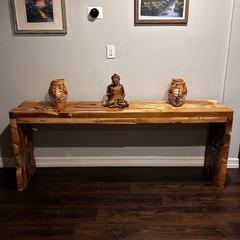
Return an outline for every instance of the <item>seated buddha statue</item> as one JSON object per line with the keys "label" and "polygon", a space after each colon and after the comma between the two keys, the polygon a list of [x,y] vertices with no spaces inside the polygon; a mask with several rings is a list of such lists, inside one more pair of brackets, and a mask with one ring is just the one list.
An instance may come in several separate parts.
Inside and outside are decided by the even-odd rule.
{"label": "seated buddha statue", "polygon": [[120,76],[116,74],[115,74],[110,78],[112,79],[112,83],[108,86],[106,95],[108,98],[108,100],[103,102],[103,106],[105,107],[114,108],[122,108],[130,106],[128,102],[124,100],[125,95],[126,95],[125,91],[124,86],[120,84]]}

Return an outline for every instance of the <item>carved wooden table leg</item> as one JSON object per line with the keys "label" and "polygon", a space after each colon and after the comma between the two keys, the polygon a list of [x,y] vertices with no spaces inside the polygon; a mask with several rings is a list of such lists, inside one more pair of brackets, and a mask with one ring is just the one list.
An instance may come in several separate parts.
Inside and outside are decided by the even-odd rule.
{"label": "carved wooden table leg", "polygon": [[16,174],[18,191],[23,191],[26,186],[30,180],[31,175],[35,174],[36,168],[36,164],[33,151],[34,151],[33,137],[32,130],[32,126],[27,124],[17,124],[16,119],[10,119],[10,123],[12,136],[13,146],[16,164]]}
{"label": "carved wooden table leg", "polygon": [[218,188],[219,190],[224,189],[225,185],[225,180],[226,176],[227,166],[229,150],[230,141],[231,137],[232,123],[233,119],[232,117],[228,117],[228,119],[227,123],[211,123],[210,126],[207,143],[205,161],[205,168],[206,170],[210,175],[214,182]]}

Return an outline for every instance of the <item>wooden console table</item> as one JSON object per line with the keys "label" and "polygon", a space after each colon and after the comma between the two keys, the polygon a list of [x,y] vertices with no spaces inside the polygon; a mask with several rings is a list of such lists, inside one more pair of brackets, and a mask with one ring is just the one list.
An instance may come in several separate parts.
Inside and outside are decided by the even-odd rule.
{"label": "wooden console table", "polygon": [[207,140],[205,162],[205,169],[211,176],[218,189],[224,189],[229,149],[233,117],[233,111],[215,100],[196,100],[192,101],[188,100],[182,107],[174,107],[165,101],[131,101],[129,107],[124,109],[115,109],[103,108],[101,102],[93,101],[84,102],[82,101],[71,101],[67,102],[65,107],[58,108],[51,106],[51,102],[47,101],[25,101],[18,107],[10,111],[10,121],[14,152],[16,163],[16,173],[18,190],[22,192],[30,180],[30,176],[36,171],[36,164],[33,152],[34,150],[32,128],[32,124],[133,124],[156,123],[210,123],[210,127]]}

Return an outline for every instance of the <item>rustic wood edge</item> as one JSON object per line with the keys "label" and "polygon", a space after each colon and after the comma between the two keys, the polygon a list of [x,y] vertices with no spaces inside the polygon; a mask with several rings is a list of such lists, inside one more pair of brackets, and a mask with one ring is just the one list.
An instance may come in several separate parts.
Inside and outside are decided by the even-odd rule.
{"label": "rustic wood edge", "polygon": [[217,185],[219,190],[223,190],[225,187],[225,183],[227,170],[227,166],[229,153],[231,137],[232,126],[233,122],[233,117],[228,117],[228,120],[226,124],[225,132],[223,142],[222,152],[220,156],[221,160],[220,158],[218,169]]}
{"label": "rustic wood edge", "polygon": [[176,118],[178,117],[167,118],[161,117],[163,118],[17,118],[16,121],[17,123],[26,124],[48,124],[46,123],[52,124],[56,124],[60,123],[64,124],[125,124],[158,123],[201,123],[222,122],[227,122],[228,117],[182,117]]}
{"label": "rustic wood edge", "polygon": [[213,180],[213,181],[219,190],[223,190],[225,187],[225,182],[227,170],[227,167],[229,151],[231,136],[231,132],[233,119],[232,115],[231,117],[230,115],[225,123],[213,123],[209,125],[209,129],[206,147],[206,152],[204,165],[206,170]]}
{"label": "rustic wood edge", "polygon": [[12,137],[14,155],[15,157],[16,171],[16,175],[17,185],[18,191],[23,191],[24,189],[27,185],[30,180],[31,175],[35,174],[36,168],[36,162],[34,156],[34,146],[32,132],[32,125],[28,124],[18,124],[16,120],[17,119],[10,119],[10,125]]}

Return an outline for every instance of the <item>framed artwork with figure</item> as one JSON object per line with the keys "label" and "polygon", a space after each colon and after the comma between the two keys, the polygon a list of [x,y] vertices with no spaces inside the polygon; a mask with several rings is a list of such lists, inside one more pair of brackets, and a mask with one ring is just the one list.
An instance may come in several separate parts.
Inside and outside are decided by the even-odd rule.
{"label": "framed artwork with figure", "polygon": [[15,33],[25,33],[29,34],[34,33],[43,33],[47,34],[49,33],[54,34],[58,33],[63,34],[67,34],[66,13],[65,4],[65,0],[11,0]]}
{"label": "framed artwork with figure", "polygon": [[172,23],[181,23],[186,24],[188,21],[189,4],[189,0],[135,0],[135,23],[138,24],[149,24]]}

